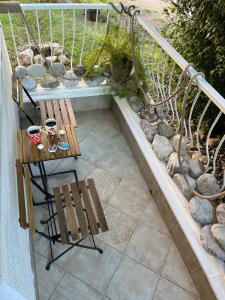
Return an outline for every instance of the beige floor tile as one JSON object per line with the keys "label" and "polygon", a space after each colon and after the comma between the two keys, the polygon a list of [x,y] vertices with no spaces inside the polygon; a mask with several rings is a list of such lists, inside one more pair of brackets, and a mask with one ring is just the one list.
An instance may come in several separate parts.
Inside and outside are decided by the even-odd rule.
{"label": "beige floor tile", "polygon": [[114,140],[119,136],[121,135],[121,132],[113,127],[112,128],[111,124],[106,124],[98,122],[93,129],[90,134],[91,134],[90,138],[96,138],[105,143],[110,145],[111,147],[114,143]]}
{"label": "beige floor tile", "polygon": [[174,284],[167,280],[163,278],[161,278],[158,285],[157,289],[153,298],[153,300],[198,300],[199,298],[195,295]]}
{"label": "beige floor tile", "polygon": [[115,207],[129,215],[134,218],[139,219],[146,205],[146,204],[150,197],[150,193],[144,189],[139,187],[138,186],[124,180],[122,180],[119,185],[117,189],[111,199],[109,203],[111,205]]}
{"label": "beige floor tile", "polygon": [[104,210],[109,229],[109,231],[98,235],[98,238],[104,241],[115,248],[123,252],[124,251],[137,223],[137,220],[131,217],[117,209],[109,205],[108,205],[105,210]]}
{"label": "beige floor tile", "polygon": [[78,112],[80,113],[76,113],[76,117],[78,126],[76,129],[76,132],[78,137],[78,141],[80,142],[89,137],[89,136],[91,132],[94,128],[97,123],[97,120],[93,119],[88,112]]}
{"label": "beige floor tile", "polygon": [[156,288],[159,276],[153,272],[145,268],[139,264],[128,258],[124,256],[124,260],[121,264],[114,276],[107,290],[107,295],[110,299],[117,300],[144,300],[151,299]]}
{"label": "beige floor tile", "polygon": [[170,249],[169,254],[166,261],[162,274],[163,277],[177,284],[187,290],[194,293],[194,294],[198,295],[198,293],[191,277],[181,257],[177,248],[174,243],[173,243]]}
{"label": "beige floor tile", "polygon": [[65,275],[58,286],[55,290],[50,298],[52,300],[101,300],[102,296],[102,295],[92,288],[88,286],[72,275],[68,273],[65,274]]}
{"label": "beige floor tile", "polygon": [[131,258],[149,268],[153,271],[159,274],[162,272],[164,264],[168,254],[169,249],[171,245],[171,240],[167,237],[159,232],[140,222],[129,242],[125,252]]}
{"label": "beige floor tile", "polygon": [[101,201],[103,208],[106,206],[112,196],[118,185],[120,181],[120,178],[107,172],[102,170],[103,169],[95,168],[88,176],[88,178],[93,178],[95,182],[96,187]]}
{"label": "beige floor tile", "polygon": [[121,253],[100,240],[96,240],[97,246],[103,249],[104,253],[100,254],[96,251],[85,249],[80,248],[75,251],[69,267],[67,270],[81,280],[97,290],[103,294],[106,290],[108,285],[113,275],[121,260],[122,255]]}
{"label": "beige floor tile", "polygon": [[141,217],[141,221],[145,224],[148,225],[164,234],[169,237],[171,237],[171,236],[163,219],[162,218],[160,213],[154,201],[150,195],[150,200],[147,204]]}
{"label": "beige floor tile", "polygon": [[64,270],[53,264],[48,272],[44,269],[48,261],[47,259],[37,253],[36,252],[35,259],[37,274],[37,278],[40,300],[48,300],[53,291],[59,283],[65,273]]}
{"label": "beige floor tile", "polygon": [[134,160],[133,162],[127,169],[125,174],[124,179],[131,183],[141,187],[147,190],[148,190],[148,188],[142,175],[138,166]]}

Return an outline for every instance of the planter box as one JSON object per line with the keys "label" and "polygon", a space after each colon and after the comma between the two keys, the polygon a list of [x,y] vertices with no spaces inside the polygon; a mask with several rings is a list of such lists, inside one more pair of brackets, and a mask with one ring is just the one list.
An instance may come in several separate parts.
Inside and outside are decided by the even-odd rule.
{"label": "planter box", "polygon": [[225,299],[224,262],[215,258],[205,252],[200,242],[199,236],[200,232],[200,228],[190,215],[188,209],[188,202],[178,189],[176,185],[168,174],[165,168],[155,155],[139,124],[139,117],[133,112],[125,99],[115,98],[115,103],[113,108],[126,137],[135,158],[137,162],[162,216],[175,242],[197,288],[202,299],[206,300],[217,299]]}

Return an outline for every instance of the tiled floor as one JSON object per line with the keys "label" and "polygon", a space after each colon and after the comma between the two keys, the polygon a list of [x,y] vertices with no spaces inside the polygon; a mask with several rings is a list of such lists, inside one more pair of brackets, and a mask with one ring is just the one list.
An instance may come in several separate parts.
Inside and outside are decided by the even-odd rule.
{"label": "tiled floor", "polygon": [[[96,252],[84,249],[75,248],[61,258],[46,272],[45,267],[49,254],[48,241],[35,235],[34,241],[35,257],[40,300],[133,300],[184,300],[199,299],[197,290],[190,277],[150,194],[128,146],[111,111],[93,111],[76,113],[79,127],[77,130],[79,138],[82,156],[76,161],[72,159],[66,159],[46,164],[48,171],[59,170],[76,167],[80,179],[91,177],[95,180],[109,226],[109,232],[96,236],[96,242],[104,251],[103,256]],[[73,181],[73,176],[68,174],[59,178],[49,179],[51,186]],[[37,220],[46,213],[46,209],[42,207],[36,207]],[[54,254],[59,253],[65,246],[55,246]],[[41,198],[37,190],[34,194],[35,199]]]}

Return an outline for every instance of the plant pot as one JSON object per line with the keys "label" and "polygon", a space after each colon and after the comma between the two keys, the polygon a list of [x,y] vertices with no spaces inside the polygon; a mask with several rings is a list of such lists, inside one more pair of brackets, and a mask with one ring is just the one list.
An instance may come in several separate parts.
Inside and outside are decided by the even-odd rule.
{"label": "plant pot", "polygon": [[97,14],[97,10],[95,9],[88,9],[87,12],[87,19],[93,22],[97,21],[96,20]]}
{"label": "plant pot", "polygon": [[111,62],[110,65],[111,69],[112,77],[115,81],[124,82],[125,82],[128,80],[131,73],[133,66],[133,62],[128,59],[123,59],[121,62],[117,63]]}

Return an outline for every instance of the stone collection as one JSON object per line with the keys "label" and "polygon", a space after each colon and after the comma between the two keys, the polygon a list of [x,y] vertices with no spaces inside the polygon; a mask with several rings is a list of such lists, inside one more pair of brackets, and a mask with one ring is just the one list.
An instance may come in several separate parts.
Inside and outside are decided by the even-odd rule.
{"label": "stone collection", "polygon": [[[152,149],[159,160],[162,167],[171,177],[181,192],[189,202],[188,208],[193,219],[202,227],[200,237],[203,248],[210,254],[220,259],[225,260],[225,203],[221,203],[217,207],[213,207],[212,203],[208,200],[194,195],[193,190],[202,195],[214,195],[220,192],[220,186],[215,176],[211,174],[212,168],[208,163],[208,158],[203,152],[203,155],[195,148],[189,144],[186,138],[182,137],[180,151],[182,169],[178,160],[178,151],[180,140],[180,134],[176,134],[174,128],[167,123],[162,106],[154,107],[147,105],[138,112],[140,118],[140,125],[145,135],[147,140],[151,143]],[[210,139],[210,145],[218,143],[217,139]],[[134,109],[130,103],[134,111],[138,111],[138,109]]]}

